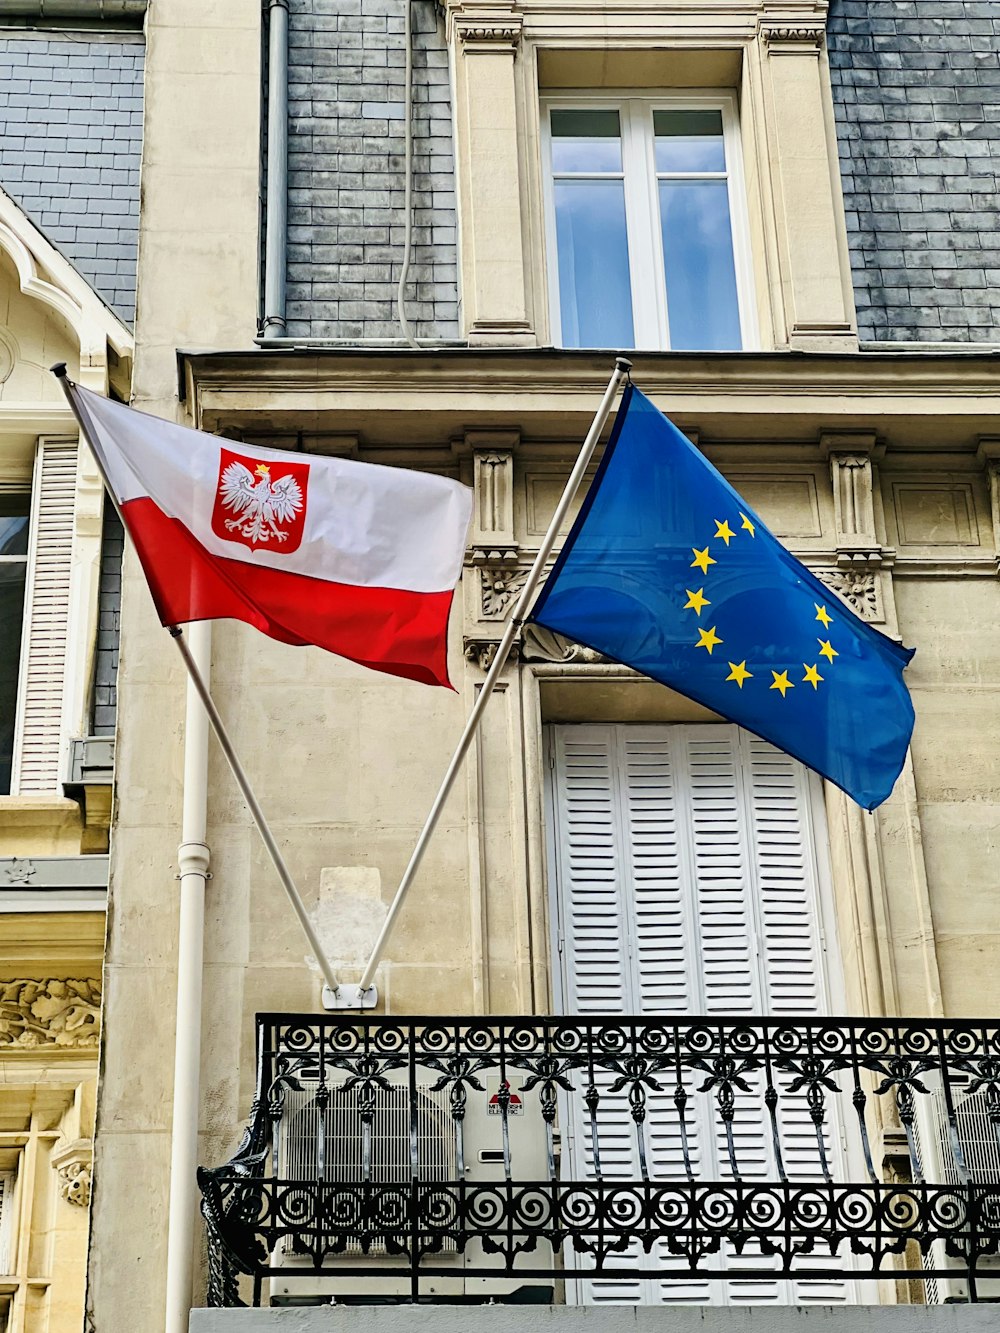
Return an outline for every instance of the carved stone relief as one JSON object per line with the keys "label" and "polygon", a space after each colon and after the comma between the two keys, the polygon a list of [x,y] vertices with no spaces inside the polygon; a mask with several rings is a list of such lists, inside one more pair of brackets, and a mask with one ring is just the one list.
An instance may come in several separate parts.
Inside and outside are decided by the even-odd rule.
{"label": "carved stone relief", "polygon": [[53,1152],[51,1161],[59,1179],[60,1194],[68,1203],[85,1208],[90,1204],[92,1181],[92,1166],[93,1152],[92,1143],[86,1139],[79,1139],[60,1143]]}
{"label": "carved stone relief", "polygon": [[38,870],[30,859],[13,857],[10,863],[3,865],[3,879],[5,887],[22,886],[27,886]]}
{"label": "carved stone relief", "polygon": [[94,1048],[98,1045],[100,1026],[101,982],[95,979],[49,979],[45,980],[16,980],[0,982],[0,1048],[32,1049],[44,1046]]}
{"label": "carved stone relief", "polygon": [[877,573],[862,570],[818,569],[813,571],[818,579],[834,592],[857,614],[864,620],[875,623],[883,622],[885,618],[882,603],[880,582]]}
{"label": "carved stone relief", "polygon": [[529,571],[524,568],[514,570],[492,567],[485,567],[480,570],[482,605],[482,618],[486,620],[497,620],[504,619],[512,604],[525,585]]}

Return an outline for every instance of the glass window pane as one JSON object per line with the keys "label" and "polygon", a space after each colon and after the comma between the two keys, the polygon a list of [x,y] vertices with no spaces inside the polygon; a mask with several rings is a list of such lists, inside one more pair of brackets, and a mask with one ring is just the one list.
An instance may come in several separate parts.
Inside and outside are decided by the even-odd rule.
{"label": "glass window pane", "polygon": [[619,181],[556,181],[555,196],[562,345],[572,347],[630,347],[634,345],[623,182]]}
{"label": "glass window pane", "polygon": [[30,495],[26,492],[20,493],[0,493],[0,556],[26,555],[28,548],[28,527],[30,507]]}
{"label": "glass window pane", "polygon": [[551,117],[553,172],[576,172],[597,173],[620,172],[622,168],[619,114],[617,110],[566,110],[552,109]]}
{"label": "glass window pane", "polygon": [[661,172],[720,172],[726,170],[722,115],[721,110],[660,110],[653,113],[656,169]]}
{"label": "glass window pane", "polygon": [[20,651],[26,572],[26,562],[12,561],[0,564],[0,793],[9,793],[10,787]]}
{"label": "glass window pane", "polygon": [[724,181],[669,181],[659,182],[660,209],[671,348],[677,350],[740,350],[741,342],[735,270],[727,186]]}

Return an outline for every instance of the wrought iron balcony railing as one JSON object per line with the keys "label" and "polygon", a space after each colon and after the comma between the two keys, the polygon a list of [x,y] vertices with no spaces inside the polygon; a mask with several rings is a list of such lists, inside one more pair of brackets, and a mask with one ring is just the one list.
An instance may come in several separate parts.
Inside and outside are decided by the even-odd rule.
{"label": "wrought iron balcony railing", "polygon": [[[293,1298],[297,1283],[310,1293],[384,1292],[416,1299],[421,1292],[546,1299],[556,1283],[573,1281],[614,1300],[610,1283],[627,1283],[630,1301],[708,1281],[786,1284],[777,1299],[847,1299],[844,1286],[877,1276],[926,1278],[932,1300],[958,1288],[971,1300],[1000,1253],[1000,1023],[712,1018],[369,1018],[259,1015],[257,1092],[242,1145],[230,1163],[198,1172],[209,1239],[210,1304],[241,1305],[239,1274],[252,1278],[252,1300]],[[882,1171],[885,1136],[907,1144],[895,1171]]]}

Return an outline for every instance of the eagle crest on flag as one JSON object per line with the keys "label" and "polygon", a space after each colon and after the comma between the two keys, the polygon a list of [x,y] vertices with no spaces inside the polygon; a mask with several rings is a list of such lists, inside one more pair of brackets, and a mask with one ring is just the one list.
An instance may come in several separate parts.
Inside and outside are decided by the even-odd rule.
{"label": "eagle crest on flag", "polygon": [[305,495],[308,465],[267,463],[240,457],[223,448],[217,492],[212,519],[213,530],[222,537],[243,542],[252,549],[264,547],[286,554],[298,548],[301,541],[306,501]]}

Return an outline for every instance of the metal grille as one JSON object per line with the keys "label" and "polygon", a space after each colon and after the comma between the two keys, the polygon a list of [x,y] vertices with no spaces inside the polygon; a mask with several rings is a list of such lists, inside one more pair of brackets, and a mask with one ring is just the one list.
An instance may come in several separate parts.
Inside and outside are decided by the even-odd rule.
{"label": "metal grille", "polygon": [[[299,1090],[289,1089],[285,1096],[282,1128],[279,1132],[278,1176],[288,1181],[320,1181],[350,1185],[366,1179],[378,1185],[407,1185],[414,1174],[424,1184],[454,1180],[457,1169],[455,1136],[447,1091],[434,1092],[428,1084],[417,1084],[415,1172],[411,1153],[409,1088],[399,1085],[379,1086],[364,1094],[340,1080],[328,1084],[328,1099],[320,1098],[320,1084],[306,1084]],[[286,1255],[296,1254],[295,1237],[286,1237],[279,1252]],[[359,1240],[349,1240],[344,1253],[353,1256],[363,1254]],[[385,1255],[385,1243],[375,1240],[365,1253]],[[444,1243],[443,1252],[456,1252],[454,1241]],[[365,1113],[370,1125],[366,1160]]]}

